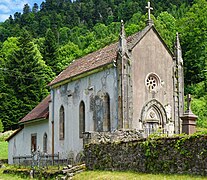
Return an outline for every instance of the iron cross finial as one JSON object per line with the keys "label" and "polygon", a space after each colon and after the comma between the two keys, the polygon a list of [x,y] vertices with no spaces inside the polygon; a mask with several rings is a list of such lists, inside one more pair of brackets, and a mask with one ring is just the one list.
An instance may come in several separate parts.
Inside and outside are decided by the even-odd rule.
{"label": "iron cross finial", "polygon": [[148,20],[151,20],[150,16],[151,10],[153,10],[152,6],[151,8],[150,5],[150,1],[148,1],[148,6],[147,4],[146,9],[148,9]]}

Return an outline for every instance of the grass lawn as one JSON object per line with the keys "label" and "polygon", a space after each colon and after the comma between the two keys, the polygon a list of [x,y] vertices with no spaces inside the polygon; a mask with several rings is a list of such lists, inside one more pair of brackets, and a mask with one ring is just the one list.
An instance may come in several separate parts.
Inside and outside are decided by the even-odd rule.
{"label": "grass lawn", "polygon": [[22,177],[11,174],[3,174],[3,169],[4,168],[0,169],[0,180],[22,180],[26,178],[20,178]]}
{"label": "grass lawn", "polygon": [[0,159],[7,159],[8,157],[8,142],[4,141],[0,141]]}
{"label": "grass lawn", "polygon": [[[83,172],[74,176],[73,179],[74,180],[202,180],[207,179],[207,177],[196,176],[184,175],[176,175],[152,174],[147,174],[131,172],[120,172],[102,171],[87,171]],[[3,174],[3,170],[5,168],[0,169],[0,180],[17,180],[30,179],[28,178],[24,178],[16,175],[10,174]]]}
{"label": "grass lawn", "polygon": [[0,131],[0,160],[3,159],[8,159],[8,142],[4,140],[7,138],[15,131],[9,130],[11,131],[9,131],[2,133]]}
{"label": "grass lawn", "polygon": [[130,172],[119,172],[101,171],[87,171],[77,175],[72,179],[75,180],[202,180],[207,179],[207,177],[203,177],[186,175],[170,175],[156,174],[158,175],[150,174],[146,174]]}

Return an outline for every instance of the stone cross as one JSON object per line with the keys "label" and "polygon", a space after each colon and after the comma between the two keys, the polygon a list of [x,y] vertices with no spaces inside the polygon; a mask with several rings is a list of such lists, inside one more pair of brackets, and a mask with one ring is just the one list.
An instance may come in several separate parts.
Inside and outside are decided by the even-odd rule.
{"label": "stone cross", "polygon": [[187,96],[187,112],[190,112],[192,110],[190,109],[191,103],[191,95],[189,93]]}
{"label": "stone cross", "polygon": [[151,20],[150,16],[151,10],[154,10],[152,9],[154,8],[150,7],[150,1],[148,1],[148,6],[146,6],[146,9],[148,9],[148,20]]}

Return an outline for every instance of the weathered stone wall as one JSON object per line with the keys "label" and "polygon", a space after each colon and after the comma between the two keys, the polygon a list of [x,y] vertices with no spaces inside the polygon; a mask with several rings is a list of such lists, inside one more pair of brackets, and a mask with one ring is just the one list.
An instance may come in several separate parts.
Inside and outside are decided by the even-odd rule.
{"label": "weathered stone wall", "polygon": [[126,142],[135,140],[144,138],[143,137],[143,132],[139,130],[131,129],[126,129],[122,130],[117,130],[113,132],[85,132],[84,142],[86,142],[83,144],[98,143],[102,143],[115,142],[119,141]]}
{"label": "weathered stone wall", "polygon": [[[118,120],[117,113],[117,87],[116,70],[113,66],[112,68],[108,68],[101,71],[70,82],[53,89],[52,94],[52,101],[50,106],[50,110],[49,121],[54,120],[54,153],[56,154],[59,152],[61,159],[65,159],[72,155],[73,153],[75,157],[83,148],[83,140],[84,139],[80,138],[79,123],[80,103],[84,101],[85,107],[85,131],[96,131],[95,125],[99,123],[103,126],[104,112],[104,108],[101,107],[104,105],[103,98],[97,98],[101,95],[105,95],[107,93],[110,98],[110,131],[117,129]],[[61,105],[64,107],[65,121],[65,136],[64,140],[59,140],[59,114]],[[52,152],[52,145],[50,137],[52,137],[52,123],[49,123],[48,144],[48,154]]]}
{"label": "weathered stone wall", "polygon": [[179,137],[167,138],[163,138],[147,140],[145,139],[126,142],[121,141],[113,142],[91,144],[85,145],[86,167],[90,170],[116,170],[120,171],[129,170],[141,172],[154,173],[175,173],[184,174],[182,173],[192,174],[207,175],[207,135],[196,135],[192,136]]}
{"label": "weathered stone wall", "polygon": [[[173,73],[172,69],[173,65],[173,60],[172,56],[161,41],[153,29],[150,29],[148,32],[139,42],[132,50],[132,83],[133,89],[133,117],[132,128],[136,128],[141,129],[143,128],[143,124],[142,124],[146,117],[141,117],[141,113],[144,109],[144,105],[154,99],[156,99],[165,109],[167,111],[166,107],[168,107],[168,121],[172,121],[174,125],[174,106],[173,97],[174,93],[173,88]],[[147,80],[150,74],[154,74],[157,80],[155,79],[156,85],[154,90],[150,90],[146,83],[146,78]],[[145,110],[146,114],[151,108]],[[159,119],[161,125],[163,123],[161,119]],[[160,113],[160,117],[164,116]]]}

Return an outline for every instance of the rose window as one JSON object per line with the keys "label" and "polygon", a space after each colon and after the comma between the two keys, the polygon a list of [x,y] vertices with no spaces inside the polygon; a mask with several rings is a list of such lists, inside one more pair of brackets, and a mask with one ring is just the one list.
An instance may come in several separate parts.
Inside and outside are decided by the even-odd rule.
{"label": "rose window", "polygon": [[156,74],[152,73],[153,74],[149,74],[146,79],[146,83],[145,81],[146,86],[149,91],[157,91],[158,88],[160,84],[160,80],[158,76]]}

